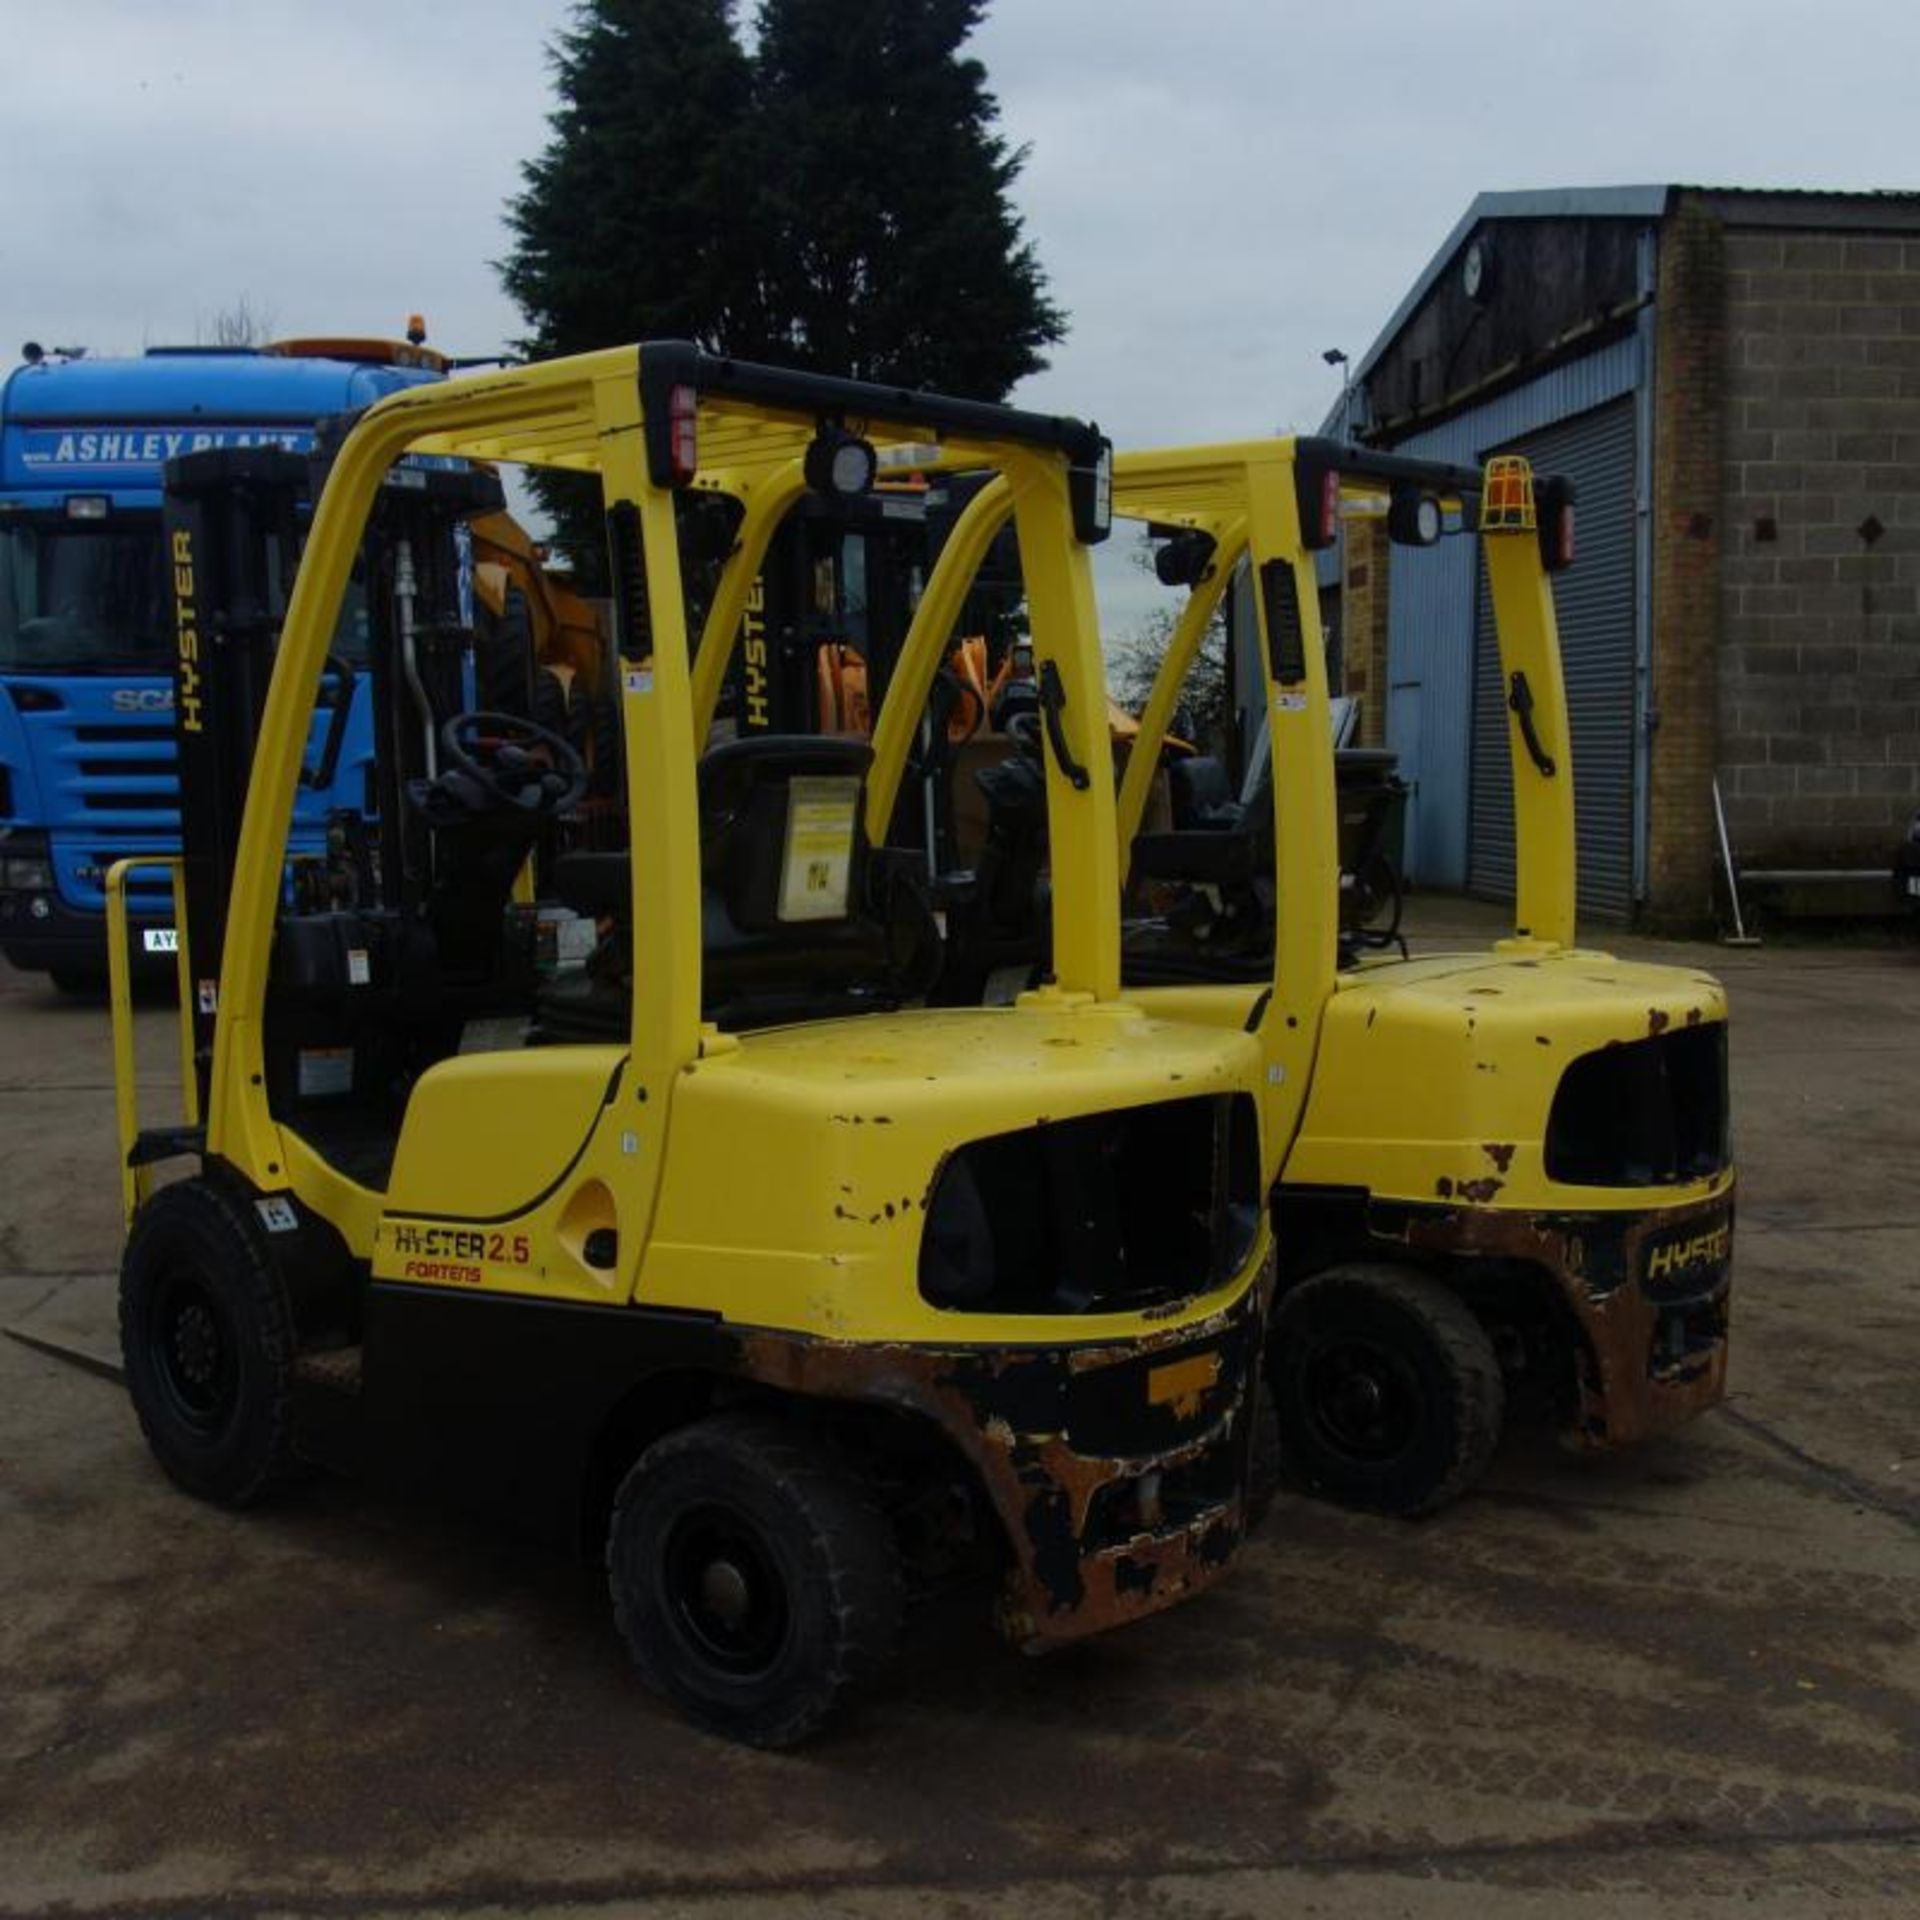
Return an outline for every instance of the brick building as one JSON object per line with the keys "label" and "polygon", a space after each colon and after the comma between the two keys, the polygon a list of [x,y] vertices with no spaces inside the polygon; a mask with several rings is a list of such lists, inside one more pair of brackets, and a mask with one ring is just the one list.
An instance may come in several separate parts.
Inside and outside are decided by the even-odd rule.
{"label": "brick building", "polygon": [[[1678,922],[1703,919],[1713,900],[1715,774],[1743,866],[1883,870],[1920,797],[1920,194],[1790,193],[1660,187],[1485,194],[1477,198],[1356,368],[1344,411],[1348,431],[1375,445],[1470,462],[1514,449],[1578,482],[1580,560],[1556,585],[1573,718],[1584,911]],[[1347,682],[1416,785],[1407,849],[1417,882],[1499,895],[1511,888],[1511,807],[1504,709],[1471,542],[1416,552],[1356,529],[1340,557],[1342,656]]]}

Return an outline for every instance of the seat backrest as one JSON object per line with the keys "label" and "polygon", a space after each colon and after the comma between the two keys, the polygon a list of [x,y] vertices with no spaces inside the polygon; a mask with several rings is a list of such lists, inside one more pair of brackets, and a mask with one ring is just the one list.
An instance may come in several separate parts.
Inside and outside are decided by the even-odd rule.
{"label": "seat backrest", "polygon": [[1226,767],[1212,755],[1195,754],[1173,760],[1167,770],[1174,826],[1178,828],[1217,827],[1224,824],[1236,802]]}
{"label": "seat backrest", "polygon": [[720,898],[728,917],[739,929],[765,935],[857,918],[867,850],[860,805],[872,748],[862,739],[825,736],[753,736],[726,743],[708,753],[699,765],[702,876],[706,889]]}
{"label": "seat backrest", "polygon": [[816,736],[757,736],[714,748],[699,764],[704,970],[709,1016],[733,1025],[806,1016],[854,993],[884,996],[896,985],[898,969],[890,915],[874,897],[873,854],[864,833],[862,800],[872,750],[865,740]]}

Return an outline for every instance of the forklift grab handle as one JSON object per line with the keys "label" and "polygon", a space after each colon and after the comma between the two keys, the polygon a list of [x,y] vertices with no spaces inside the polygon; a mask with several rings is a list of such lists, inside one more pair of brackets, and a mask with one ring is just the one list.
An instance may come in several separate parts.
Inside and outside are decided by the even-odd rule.
{"label": "forklift grab handle", "polygon": [[1039,678],[1039,698],[1047,734],[1057,765],[1076,791],[1086,791],[1090,785],[1090,776],[1086,768],[1074,759],[1067,741],[1062,717],[1066,702],[1066,693],[1056,663],[1050,658],[1042,663]]}
{"label": "forklift grab handle", "polygon": [[1525,746],[1534,765],[1545,778],[1553,778],[1556,772],[1556,761],[1545,750],[1534,724],[1534,699],[1524,671],[1516,671],[1511,675],[1508,704],[1517,719]]}

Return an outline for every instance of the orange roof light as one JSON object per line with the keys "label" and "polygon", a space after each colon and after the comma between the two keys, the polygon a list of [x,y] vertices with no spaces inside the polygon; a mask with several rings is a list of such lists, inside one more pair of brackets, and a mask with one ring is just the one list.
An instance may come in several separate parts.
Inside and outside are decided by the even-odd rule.
{"label": "orange roof light", "polygon": [[1501,455],[1490,458],[1485,468],[1479,526],[1481,532],[1529,532],[1536,530],[1536,511],[1532,471],[1529,462],[1521,455]]}

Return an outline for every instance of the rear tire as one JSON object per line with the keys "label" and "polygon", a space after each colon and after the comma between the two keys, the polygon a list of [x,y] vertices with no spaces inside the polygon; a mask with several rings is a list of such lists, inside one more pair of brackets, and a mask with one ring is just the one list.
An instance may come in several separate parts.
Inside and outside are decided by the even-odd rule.
{"label": "rear tire", "polygon": [[1248,1483],[1246,1497],[1246,1530],[1250,1533],[1261,1525],[1283,1486],[1285,1456],[1274,1397],[1263,1385],[1255,1397],[1249,1446]]}
{"label": "rear tire", "polygon": [[164,1470],[185,1492],[225,1507],[249,1506],[290,1469],[289,1398],[295,1347],[292,1317],[285,1289],[251,1208],[229,1188],[201,1176],[161,1188],[136,1215],[123,1257],[119,1309],[122,1350],[129,1391],[146,1440]]}
{"label": "rear tire", "polygon": [[1467,1306],[1447,1287],[1424,1275],[1388,1265],[1353,1264],[1309,1278],[1284,1297],[1274,1318],[1269,1369],[1286,1461],[1309,1490],[1344,1505],[1403,1516],[1434,1512],[1480,1477],[1497,1443],[1504,1411],[1504,1382],[1490,1340]]}
{"label": "rear tire", "polygon": [[578,750],[586,751],[588,727],[582,690],[574,678],[543,666],[534,671],[531,717],[535,723],[559,735]]}
{"label": "rear tire", "polygon": [[49,980],[56,991],[66,998],[95,1002],[106,998],[108,982],[104,975],[78,968],[54,967],[49,970]]}
{"label": "rear tire", "polygon": [[504,594],[502,613],[496,618],[489,616],[476,622],[475,667],[481,710],[533,718],[532,680],[536,670],[532,621],[525,596],[516,588],[509,587]]}
{"label": "rear tire", "polygon": [[654,1443],[628,1473],[616,1497],[606,1552],[616,1621],[645,1680],[700,1724],[736,1740],[766,1748],[791,1747],[810,1736],[885,1672],[897,1642],[902,1601],[901,1571],[891,1528],[847,1464],[811,1436],[764,1416],[732,1413],[707,1417]]}

